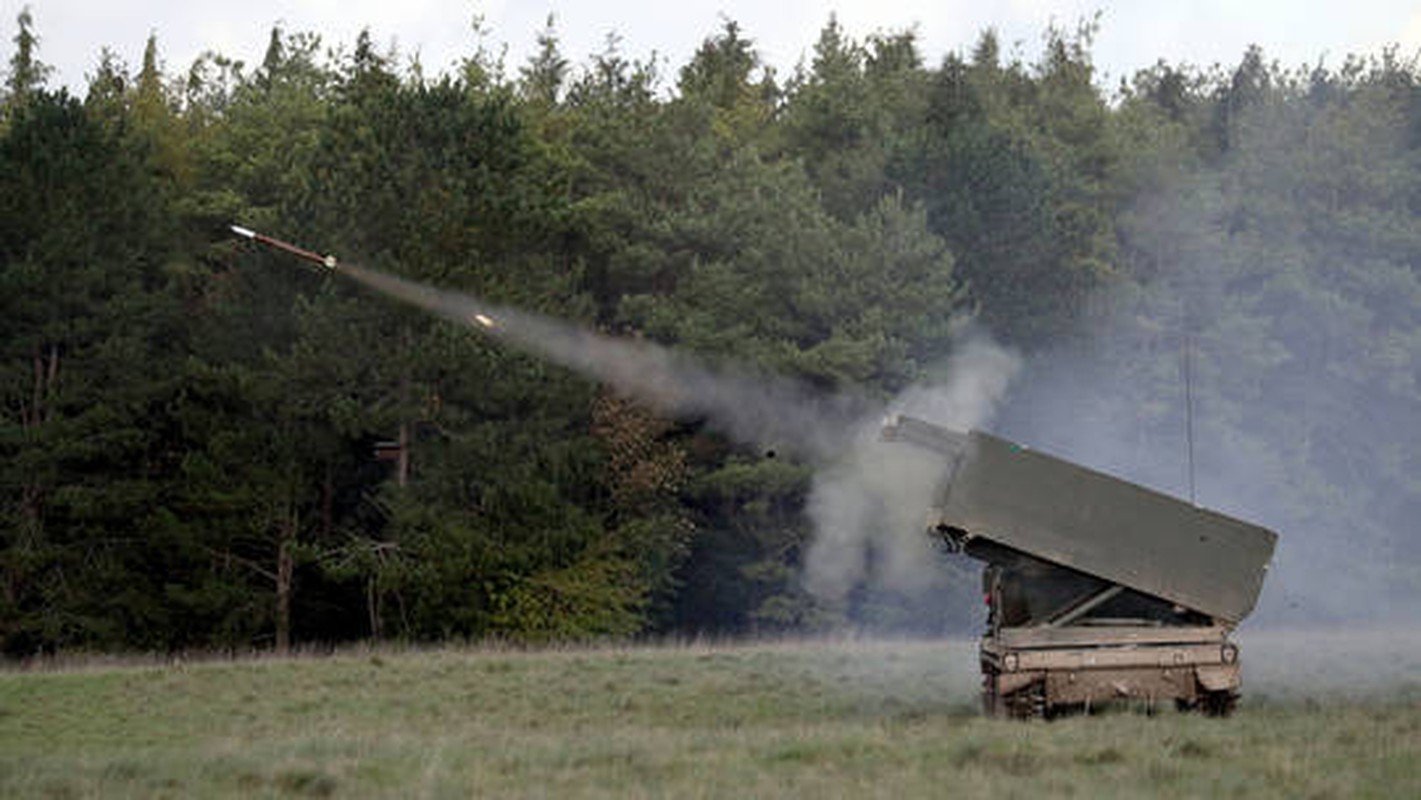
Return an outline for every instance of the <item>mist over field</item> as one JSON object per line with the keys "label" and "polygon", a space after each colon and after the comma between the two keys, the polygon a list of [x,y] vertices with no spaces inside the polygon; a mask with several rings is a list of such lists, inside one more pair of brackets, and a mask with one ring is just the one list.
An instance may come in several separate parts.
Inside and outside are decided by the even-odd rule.
{"label": "mist over field", "polygon": [[[0,791],[7,797],[194,795],[208,797],[386,797],[411,793],[517,797],[702,796],[934,796],[947,787],[973,798],[1008,795],[1193,798],[1227,787],[1230,797],[1413,796],[1421,786],[1414,763],[1420,737],[1415,696],[1376,678],[1415,657],[1415,646],[1351,635],[1272,648],[1272,631],[1249,638],[1250,692],[1239,712],[1226,722],[1167,710],[1083,715],[1039,725],[982,718],[977,711],[974,645],[966,641],[822,639],[649,647],[466,648],[356,648],[325,657],[0,671],[0,707],[13,710],[0,730]],[[1342,663],[1318,656],[1319,652],[1350,654]]]}

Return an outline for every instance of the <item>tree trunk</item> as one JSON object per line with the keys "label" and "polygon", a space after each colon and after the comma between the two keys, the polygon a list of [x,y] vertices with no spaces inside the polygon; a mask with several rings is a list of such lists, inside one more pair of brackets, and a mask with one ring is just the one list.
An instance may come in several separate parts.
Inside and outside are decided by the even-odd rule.
{"label": "tree trunk", "polygon": [[324,479],[322,489],[321,514],[321,531],[323,539],[328,540],[333,536],[334,528],[334,494],[335,490],[334,473],[334,467],[328,460],[325,465]]}
{"label": "tree trunk", "polygon": [[278,655],[285,655],[290,652],[291,638],[291,607],[294,579],[294,560],[293,547],[295,542],[296,520],[291,514],[284,523],[278,539],[276,581],[276,610],[275,650]]}
{"label": "tree trunk", "polygon": [[27,431],[33,430],[52,417],[53,399],[57,391],[59,364],[59,349],[57,344],[50,344],[47,353],[36,347],[32,358],[33,376],[30,401],[27,405],[21,400],[20,411],[22,428]]}
{"label": "tree trunk", "polygon": [[[35,446],[40,434],[39,429],[53,417],[59,374],[59,346],[51,343],[46,351],[37,346],[32,354],[33,382],[29,404],[22,399],[18,402],[21,427],[25,434],[25,446]],[[28,473],[20,480],[18,516],[15,539],[7,545],[13,553],[28,554],[41,548],[45,531],[45,509],[50,489],[36,473]],[[29,581],[28,570],[22,565],[30,559],[23,557],[7,560],[0,578],[4,585],[3,593],[6,604],[13,608],[18,605]]]}
{"label": "tree trunk", "polygon": [[[402,418],[398,434],[397,485],[402,488],[407,486],[410,469],[410,446],[411,432],[409,419],[412,387],[411,368],[407,359],[403,366],[399,389],[400,395],[399,399]],[[405,354],[413,352],[413,336],[409,327],[405,327],[402,332]]]}
{"label": "tree trunk", "polygon": [[398,442],[397,479],[397,486],[402,488],[407,486],[410,467],[410,457],[409,453],[410,439],[409,422],[402,422],[399,429]]}
{"label": "tree trunk", "polygon": [[367,577],[366,591],[367,612],[369,621],[371,640],[376,641],[382,640],[383,632],[381,603],[381,597],[376,576]]}

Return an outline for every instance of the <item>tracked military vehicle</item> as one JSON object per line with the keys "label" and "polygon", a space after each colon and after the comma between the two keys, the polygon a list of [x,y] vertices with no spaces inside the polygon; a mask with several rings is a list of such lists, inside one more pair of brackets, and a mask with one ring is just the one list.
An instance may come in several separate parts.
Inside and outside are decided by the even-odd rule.
{"label": "tracked military vehicle", "polygon": [[1021,718],[1044,717],[1126,701],[1152,710],[1165,703],[1214,715],[1228,715],[1238,699],[1241,682],[1239,651],[1229,635],[1254,607],[1278,537],[1273,532],[978,431],[962,433],[902,415],[884,423],[882,439],[929,448],[946,459],[946,475],[930,515],[929,532],[948,549],[985,562],[983,588],[990,612],[980,649],[983,708],[988,715]]}

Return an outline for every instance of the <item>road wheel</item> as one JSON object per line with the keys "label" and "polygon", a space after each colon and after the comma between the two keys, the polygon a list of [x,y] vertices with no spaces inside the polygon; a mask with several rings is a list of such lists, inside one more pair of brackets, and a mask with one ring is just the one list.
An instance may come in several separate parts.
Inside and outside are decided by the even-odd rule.
{"label": "road wheel", "polygon": [[1017,720],[1046,719],[1048,710],[1046,702],[1044,683],[1038,682],[998,700],[999,705],[1005,706],[1005,715]]}
{"label": "road wheel", "polygon": [[1231,690],[1206,692],[1200,699],[1199,708],[1206,716],[1223,718],[1232,714],[1239,698],[1238,693]]}
{"label": "road wheel", "polygon": [[985,717],[1000,717],[1000,710],[998,706],[997,682],[995,674],[983,674],[981,694],[982,712]]}

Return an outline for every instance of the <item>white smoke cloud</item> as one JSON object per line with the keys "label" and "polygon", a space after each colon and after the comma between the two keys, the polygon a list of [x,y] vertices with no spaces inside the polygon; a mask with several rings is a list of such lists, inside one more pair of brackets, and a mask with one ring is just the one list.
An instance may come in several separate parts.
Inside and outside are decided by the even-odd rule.
{"label": "white smoke cloud", "polygon": [[[817,472],[807,506],[816,533],[805,557],[804,586],[816,597],[831,602],[841,601],[851,590],[865,583],[909,595],[930,588],[944,576],[940,566],[929,555],[930,542],[924,534],[929,513],[946,477],[944,459],[926,449],[878,440],[883,414],[859,422],[857,433],[839,461]],[[892,402],[886,412],[908,414],[961,432],[986,426],[1021,365],[1019,356],[977,333],[966,340],[948,362],[945,380],[912,386]]]}
{"label": "white smoke cloud", "polygon": [[946,577],[939,563],[930,556],[931,544],[923,531],[946,474],[941,456],[920,447],[879,441],[880,428],[887,415],[903,413],[960,431],[986,426],[1021,365],[1020,358],[979,331],[969,331],[946,365],[943,379],[913,386],[885,406],[870,404],[852,393],[826,397],[795,381],[725,365],[715,366],[651,342],[610,337],[561,321],[505,307],[492,306],[468,295],[439,290],[359,267],[342,265],[340,271],[364,284],[597,380],[674,417],[696,418],[741,444],[782,448],[811,462],[817,469],[807,508],[815,533],[805,557],[803,583],[813,596],[833,604],[861,585],[912,595],[937,586]]}
{"label": "white smoke cloud", "polygon": [[728,364],[712,364],[647,340],[610,337],[564,321],[511,308],[491,305],[468,295],[441,290],[352,265],[340,265],[340,272],[366,285],[451,320],[475,328],[505,344],[560,365],[613,388],[671,417],[702,420],[711,428],[743,445],[781,449],[817,463],[834,458],[845,447],[852,420],[863,417],[864,400],[848,393],[829,397],[800,382]]}

